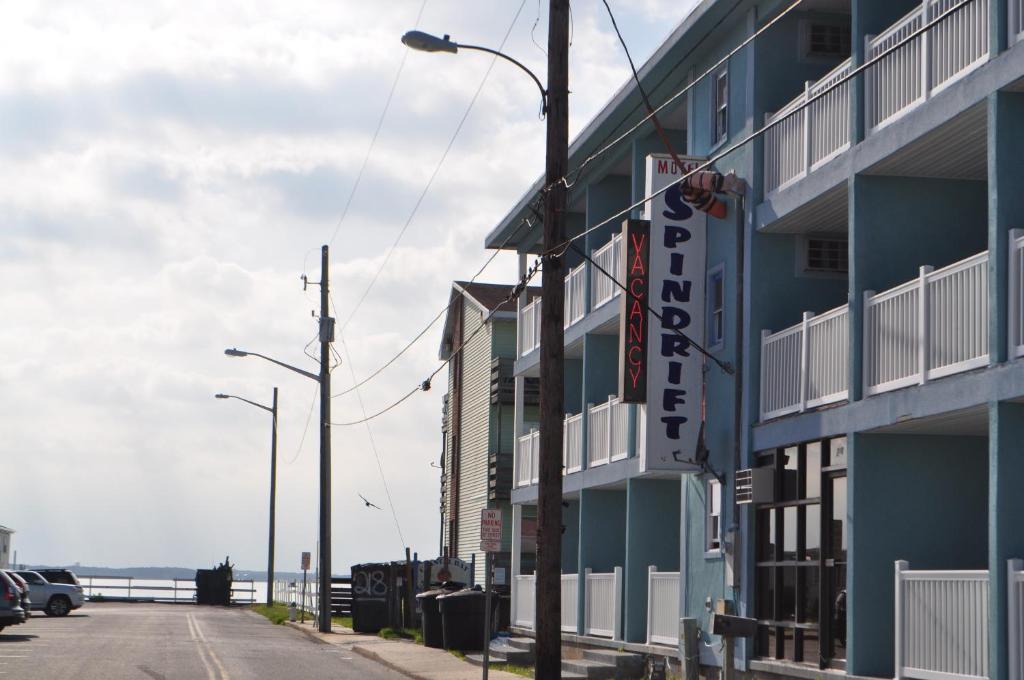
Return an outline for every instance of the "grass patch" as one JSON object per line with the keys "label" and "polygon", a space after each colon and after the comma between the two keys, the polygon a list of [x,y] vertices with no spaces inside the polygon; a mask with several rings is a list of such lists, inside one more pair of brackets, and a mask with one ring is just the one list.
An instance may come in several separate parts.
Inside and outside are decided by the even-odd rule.
{"label": "grass patch", "polygon": [[347,628],[352,629],[353,625],[353,621],[351,616],[335,616],[331,618],[333,624]]}
{"label": "grass patch", "polygon": [[500,664],[490,664],[489,668],[499,671],[503,671],[518,675],[523,677],[532,678],[534,677],[534,668],[532,667],[509,664]]}
{"label": "grass patch", "polygon": [[409,640],[419,644],[423,644],[422,633],[420,629],[396,628],[385,627],[379,631],[378,635],[383,638],[389,640]]}
{"label": "grass patch", "polygon": [[[289,606],[283,603],[276,603],[271,606],[260,604],[250,606],[251,610],[265,617],[276,625],[280,625],[289,620]],[[306,616],[306,620],[315,620],[315,614],[307,611]],[[302,611],[297,611],[297,622],[301,617]]]}

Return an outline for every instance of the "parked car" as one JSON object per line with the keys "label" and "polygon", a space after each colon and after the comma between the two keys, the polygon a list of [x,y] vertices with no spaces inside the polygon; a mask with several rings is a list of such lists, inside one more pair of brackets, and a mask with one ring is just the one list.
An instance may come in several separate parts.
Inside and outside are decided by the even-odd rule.
{"label": "parked car", "polygon": [[35,569],[34,571],[40,575],[51,584],[64,584],[76,586],[81,585],[75,573],[67,569]]}
{"label": "parked car", "polygon": [[49,616],[65,616],[73,610],[82,606],[84,602],[84,596],[81,586],[64,584],[51,583],[38,573],[34,571],[19,570],[15,572],[28,583],[33,592],[32,610],[42,610]]}
{"label": "parked car", "polygon": [[30,617],[31,606],[30,593],[30,588],[24,579],[14,572],[10,571],[4,571],[15,583],[21,590],[21,605],[25,612],[26,618]]}
{"label": "parked car", "polygon": [[21,588],[5,573],[0,570],[0,630],[8,626],[24,623],[26,619],[26,613],[21,604]]}

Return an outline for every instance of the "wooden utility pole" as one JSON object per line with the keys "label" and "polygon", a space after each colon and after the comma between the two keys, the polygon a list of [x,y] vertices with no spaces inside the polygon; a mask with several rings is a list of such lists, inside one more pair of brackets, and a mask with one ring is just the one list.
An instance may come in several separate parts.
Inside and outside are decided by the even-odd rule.
{"label": "wooden utility pole", "polygon": [[[535,677],[539,680],[556,680],[561,677],[561,551],[562,529],[562,464],[564,401],[564,335],[563,324],[565,267],[562,258],[549,256],[543,259],[540,360],[540,433],[536,578],[536,656]],[[546,252],[562,243],[566,235],[566,189],[562,179],[568,171],[568,78],[569,0],[549,0],[546,162],[543,228],[543,247]]]}
{"label": "wooden utility pole", "polygon": [[320,386],[320,467],[319,534],[320,538],[318,598],[318,630],[323,633],[331,632],[332,621],[331,540],[331,446],[330,413],[330,345],[334,338],[334,320],[329,313],[329,247],[325,244],[322,248],[322,265],[320,286],[321,298],[319,337],[321,347],[319,380]]}

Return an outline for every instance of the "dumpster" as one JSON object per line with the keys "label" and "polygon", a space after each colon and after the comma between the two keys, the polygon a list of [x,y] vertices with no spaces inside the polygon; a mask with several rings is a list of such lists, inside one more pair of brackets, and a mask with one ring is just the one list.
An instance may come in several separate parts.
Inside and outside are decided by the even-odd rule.
{"label": "dumpster", "polygon": [[233,567],[227,557],[224,562],[212,569],[197,569],[195,580],[196,584],[196,600],[198,604],[217,605],[229,605],[231,600],[231,592],[233,580]]}
{"label": "dumpster", "polygon": [[421,614],[421,622],[424,644],[429,647],[439,648],[443,647],[443,634],[441,614],[439,608],[438,597],[454,592],[462,588],[463,584],[448,582],[437,588],[420,593],[416,595]]}
{"label": "dumpster", "polygon": [[[485,597],[484,592],[478,588],[469,588],[436,597],[441,615],[444,648],[449,650],[478,651],[482,649],[484,641]],[[492,635],[497,630],[492,615]],[[492,592],[492,605],[496,602]]]}
{"label": "dumpster", "polygon": [[394,596],[393,588],[394,576],[392,565],[388,563],[371,563],[351,566],[352,582],[352,608],[353,628],[355,632],[364,632],[375,633],[384,628],[392,625],[392,612]]}

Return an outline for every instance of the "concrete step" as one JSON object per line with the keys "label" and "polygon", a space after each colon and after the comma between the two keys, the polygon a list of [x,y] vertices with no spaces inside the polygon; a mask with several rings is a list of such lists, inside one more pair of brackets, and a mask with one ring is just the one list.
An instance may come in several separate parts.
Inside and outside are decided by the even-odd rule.
{"label": "concrete step", "polygon": [[639,654],[603,649],[587,649],[583,651],[583,658],[614,666],[619,673],[616,677],[623,678],[639,678],[643,676],[645,670],[643,657]]}
{"label": "concrete step", "polygon": [[561,680],[587,680],[587,676],[579,673],[567,672],[563,670],[560,676]]}
{"label": "concrete step", "polygon": [[534,660],[534,656],[532,651],[525,650],[495,641],[492,641],[490,648],[490,654],[494,659],[515,665],[532,665]]}
{"label": "concrete step", "polygon": [[585,659],[563,659],[562,664],[562,677],[565,678],[567,673],[581,675],[590,680],[602,680],[616,678],[619,672],[615,666],[602,662],[584,658]]}
{"label": "concrete step", "polygon": [[527,637],[509,637],[505,639],[508,645],[509,646],[533,653],[535,644],[534,639]]}

